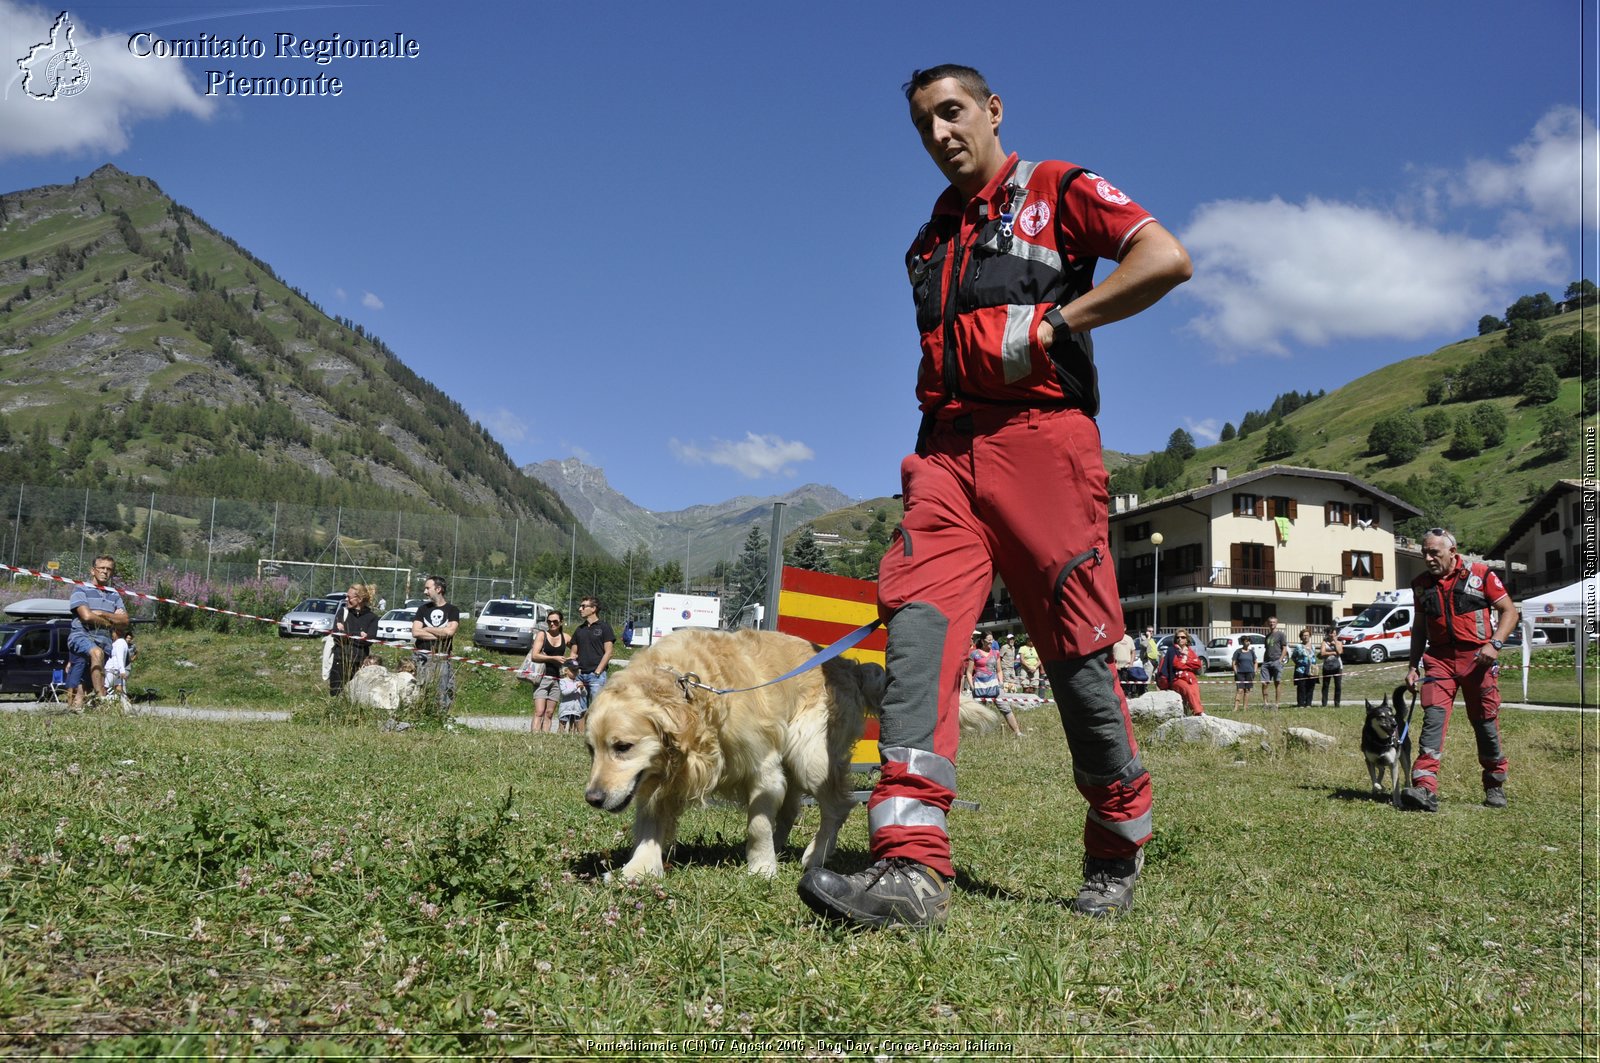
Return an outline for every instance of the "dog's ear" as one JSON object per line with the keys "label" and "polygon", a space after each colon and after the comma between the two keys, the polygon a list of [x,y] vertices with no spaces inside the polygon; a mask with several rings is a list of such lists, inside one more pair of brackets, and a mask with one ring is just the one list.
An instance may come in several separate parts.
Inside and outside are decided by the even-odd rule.
{"label": "dog's ear", "polygon": [[858,663],[856,670],[856,678],[864,703],[874,709],[881,708],[886,691],[886,673],[883,667],[875,663]]}
{"label": "dog's ear", "polygon": [[[684,700],[681,696],[652,704],[651,718],[670,757],[679,763],[675,771],[679,781],[667,781],[662,788],[673,790],[685,800],[700,800],[707,796],[722,774],[722,756],[714,727],[707,722],[705,699],[719,696],[696,690],[691,698]],[[674,693],[678,692],[677,684],[673,684]]]}
{"label": "dog's ear", "polygon": [[1382,703],[1375,704],[1368,699],[1364,698],[1365,711],[1370,715],[1382,707]]}

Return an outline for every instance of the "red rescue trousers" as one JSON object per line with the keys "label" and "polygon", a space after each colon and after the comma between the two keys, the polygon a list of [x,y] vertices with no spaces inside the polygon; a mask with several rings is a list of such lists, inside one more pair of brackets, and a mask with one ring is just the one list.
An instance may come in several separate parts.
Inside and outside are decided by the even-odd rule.
{"label": "red rescue trousers", "polygon": [[1436,647],[1430,644],[1422,660],[1425,677],[1419,698],[1424,714],[1418,754],[1412,769],[1413,784],[1436,794],[1438,790],[1438,773],[1445,737],[1457,692],[1461,692],[1475,735],[1484,788],[1504,785],[1508,763],[1504,753],[1498,728],[1498,711],[1501,702],[1498,686],[1498,665],[1478,657],[1479,646],[1458,644]]}
{"label": "red rescue trousers", "polygon": [[880,564],[879,610],[886,623],[888,684],[881,715],[882,774],[868,807],[874,857],[909,857],[948,876],[953,874],[945,815],[955,795],[960,685],[972,632],[998,572],[1006,583],[1051,683],[1073,759],[1075,783],[1089,804],[1084,833],[1086,852],[1101,857],[1131,857],[1151,835],[1151,790],[1109,651],[1124,628],[1112,559],[1107,546],[1107,486],[1097,425],[1081,411],[998,408],[934,425],[922,450],[902,462],[904,521]]}
{"label": "red rescue trousers", "polygon": [[1174,672],[1171,689],[1179,693],[1188,714],[1192,716],[1205,715],[1198,687],[1198,679],[1195,673],[1184,670]]}

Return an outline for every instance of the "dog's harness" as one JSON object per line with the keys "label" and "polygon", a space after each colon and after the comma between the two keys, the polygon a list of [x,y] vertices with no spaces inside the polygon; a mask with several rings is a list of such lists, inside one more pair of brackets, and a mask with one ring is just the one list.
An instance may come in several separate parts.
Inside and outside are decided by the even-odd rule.
{"label": "dog's harness", "polygon": [[722,695],[752,691],[791,679],[840,655],[858,644],[880,626],[881,620],[875,619],[851,632],[832,644],[820,650],[812,657],[779,677],[745,688],[717,688],[702,682],[697,674],[692,672],[679,672],[663,665],[656,665],[658,669],[672,674],[683,692],[686,701],[692,700],[691,688],[698,688],[715,695]]}

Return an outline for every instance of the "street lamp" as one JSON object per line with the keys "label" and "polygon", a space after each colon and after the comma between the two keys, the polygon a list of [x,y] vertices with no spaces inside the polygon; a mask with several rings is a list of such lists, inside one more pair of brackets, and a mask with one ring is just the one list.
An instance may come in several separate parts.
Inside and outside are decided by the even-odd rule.
{"label": "street lamp", "polygon": [[1162,533],[1154,532],[1150,537],[1150,541],[1155,549],[1153,593],[1153,620],[1157,638],[1160,634],[1159,611],[1159,571],[1160,547],[1164,540]]}

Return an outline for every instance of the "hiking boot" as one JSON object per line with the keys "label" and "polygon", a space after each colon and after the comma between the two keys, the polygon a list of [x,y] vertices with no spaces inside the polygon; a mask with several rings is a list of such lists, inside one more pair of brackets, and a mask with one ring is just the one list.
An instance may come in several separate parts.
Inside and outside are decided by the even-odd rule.
{"label": "hiking boot", "polygon": [[1073,911],[1093,917],[1104,917],[1128,912],[1132,908],[1134,886],[1142,868],[1144,856],[1142,849],[1132,858],[1103,858],[1086,855],[1084,862],[1084,883],[1072,905]]}
{"label": "hiking boot", "polygon": [[824,918],[866,928],[880,928],[898,925],[920,928],[937,927],[945,922],[951,898],[950,886],[937,872],[913,860],[897,857],[879,860],[870,867],[852,875],[842,875],[823,868],[814,868],[802,875],[798,885],[799,896],[813,911]]}
{"label": "hiking boot", "polygon": [[1401,790],[1399,795],[1398,806],[1401,810],[1433,812],[1437,812],[1437,798],[1435,794],[1422,787],[1408,787]]}
{"label": "hiking boot", "polygon": [[1484,805],[1493,808],[1502,808],[1507,807],[1507,800],[1503,786],[1490,786],[1485,789]]}

